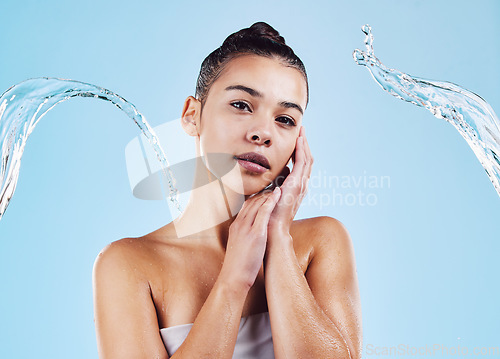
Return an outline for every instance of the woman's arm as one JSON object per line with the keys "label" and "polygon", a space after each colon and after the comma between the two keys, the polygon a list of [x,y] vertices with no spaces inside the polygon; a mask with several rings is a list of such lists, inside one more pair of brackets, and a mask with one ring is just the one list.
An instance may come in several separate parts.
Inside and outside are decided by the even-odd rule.
{"label": "woman's arm", "polygon": [[328,217],[322,217],[310,220],[307,224],[307,240],[311,241],[313,250],[312,257],[305,276],[300,267],[294,251],[290,230],[293,219],[307,190],[307,185],[312,169],[313,159],[302,126],[296,144],[293,169],[281,186],[282,194],[271,215],[268,228],[269,235],[265,261],[265,286],[270,314],[275,354],[277,358],[359,358],[361,351],[361,313],[353,250],[349,235],[343,226],[337,221]]}
{"label": "woman's arm", "polygon": [[[120,243],[115,242],[103,250],[97,259],[94,268],[94,286],[95,320],[99,357],[103,359],[135,359],[168,358],[167,352],[162,341],[157,317],[148,282],[145,278],[141,278],[138,272],[127,263],[127,252]],[[201,310],[189,334],[172,358],[231,358],[243,308],[248,290],[245,286],[229,285],[232,279],[220,274]]]}
{"label": "woman's arm", "polygon": [[360,358],[362,337],[361,324],[361,311],[354,256],[351,241],[347,232],[340,222],[328,217],[320,217],[309,220],[308,231],[316,246],[305,276],[298,263],[290,236],[269,239],[265,265],[265,285],[270,315],[274,347],[276,358]]}
{"label": "woman's arm", "polygon": [[[207,299],[201,309],[185,341],[171,358],[232,358],[244,304],[248,293],[262,265],[267,239],[267,226],[270,215],[278,198],[279,190],[273,194],[267,193],[253,197],[246,201],[234,222],[230,226],[225,258],[221,271]],[[94,268],[94,287],[95,319],[100,359],[155,358],[168,358],[160,333],[155,309],[147,279],[142,277],[137,269],[132,267],[126,258],[133,258],[134,253],[127,248],[126,243],[118,241],[107,247],[97,258]]]}
{"label": "woman's arm", "polygon": [[254,283],[263,262],[267,239],[267,228],[270,215],[279,197],[279,190],[272,193],[265,193],[246,200],[238,215],[230,227],[224,262],[217,280],[210,294],[198,315],[188,336],[172,358],[232,358],[237,337],[243,308],[248,292]]}
{"label": "woman's arm", "polygon": [[94,316],[97,338],[98,351],[100,359],[156,358],[163,359],[168,357],[166,350],[161,339],[156,312],[147,279],[142,277],[140,271],[133,267],[129,259],[133,254],[125,239],[110,244],[100,252],[95,262],[93,272]]}
{"label": "woman's arm", "polygon": [[219,276],[207,299],[197,317],[186,339],[172,357],[172,359],[177,358],[232,358],[237,336],[243,308],[249,288],[245,286],[241,286],[234,284],[229,280],[223,276]]}

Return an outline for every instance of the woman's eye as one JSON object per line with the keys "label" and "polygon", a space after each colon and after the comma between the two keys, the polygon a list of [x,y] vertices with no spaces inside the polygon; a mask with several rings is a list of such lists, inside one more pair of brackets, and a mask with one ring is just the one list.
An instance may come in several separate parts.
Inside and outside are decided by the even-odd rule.
{"label": "woman's eye", "polygon": [[240,110],[249,110],[251,112],[249,107],[246,103],[241,101],[237,101],[237,102],[230,103],[232,104],[230,105]]}
{"label": "woman's eye", "polygon": [[[231,105],[231,106],[239,110],[246,111],[252,113],[252,111],[247,103],[242,101],[236,101],[229,104]],[[287,116],[281,116],[276,118],[276,121],[288,126],[296,126],[296,122],[291,118]]]}
{"label": "woman's eye", "polygon": [[281,116],[276,119],[276,120],[281,123],[285,124],[289,126],[296,126],[296,124],[294,120],[292,118],[284,116]]}

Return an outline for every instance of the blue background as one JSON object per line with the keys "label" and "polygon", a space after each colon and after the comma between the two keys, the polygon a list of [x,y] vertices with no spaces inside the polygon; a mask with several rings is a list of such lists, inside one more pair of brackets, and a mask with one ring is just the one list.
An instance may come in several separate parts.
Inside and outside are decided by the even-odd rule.
{"label": "blue background", "polygon": [[[105,87],[133,102],[154,127],[179,117],[185,97],[193,95],[200,62],[231,33],[261,20],[277,28],[306,64],[310,83],[310,103],[303,122],[315,160],[313,174],[338,178],[390,177],[390,186],[341,188],[314,186],[308,196],[337,193],[345,200],[359,191],[376,199],[375,205],[343,202],[320,207],[305,202],[298,217],[326,215],[340,219],[347,227],[354,243],[362,302],[365,357],[377,358],[373,348],[403,345],[415,348],[437,345],[466,348],[500,346],[500,293],[498,283],[500,244],[500,199],[470,148],[453,127],[424,110],[388,95],[374,82],[366,69],[356,65],[351,55],[354,48],[363,48],[362,24],[368,23],[373,27],[375,54],[388,66],[419,77],[451,81],[481,95],[500,114],[500,40],[500,1],[342,1],[164,2],[98,1],[73,2],[8,0],[0,6],[0,92],[28,78],[46,76],[75,79]],[[1,333],[0,358],[96,358],[91,276],[94,259],[105,245],[117,239],[146,234],[172,221],[165,202],[141,201],[132,196],[125,165],[124,146],[139,133],[133,122],[111,104],[86,98],[62,103],[41,120],[27,143],[16,193],[0,225]]]}

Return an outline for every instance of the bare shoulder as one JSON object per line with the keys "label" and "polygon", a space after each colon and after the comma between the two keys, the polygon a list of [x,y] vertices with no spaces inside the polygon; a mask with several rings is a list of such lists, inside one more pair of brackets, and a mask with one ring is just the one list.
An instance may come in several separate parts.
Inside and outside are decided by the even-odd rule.
{"label": "bare shoulder", "polygon": [[348,345],[353,358],[361,358],[362,338],[362,332],[361,305],[353,245],[349,234],[342,222],[330,217],[325,216],[303,220],[301,231],[305,237],[309,236],[312,249],[309,266],[305,275],[314,297],[327,316],[334,322]]}
{"label": "bare shoulder", "polygon": [[353,259],[353,249],[351,239],[347,230],[343,224],[338,220],[334,218],[326,216],[320,216],[318,217],[309,218],[294,221],[291,226],[290,233],[293,239],[294,247],[297,257],[302,267],[305,271],[314,260],[327,256],[331,259],[332,256],[336,256],[340,260],[344,261]]}
{"label": "bare shoulder", "polygon": [[112,242],[103,248],[97,256],[94,263],[94,274],[103,272],[119,274],[116,272],[133,272],[136,278],[146,274],[142,269],[145,268],[144,263],[150,263],[155,260],[157,250],[160,245],[168,246],[168,236],[164,236],[162,241],[158,240],[159,235],[156,231],[141,237],[133,238],[125,238],[118,240]]}
{"label": "bare shoulder", "polygon": [[325,231],[330,231],[332,230],[336,232],[340,231],[343,232],[347,232],[345,226],[338,220],[332,217],[326,216],[319,216],[317,217],[307,218],[293,221],[292,226],[300,229],[308,231],[312,231],[317,234]]}
{"label": "bare shoulder", "polygon": [[143,243],[142,239],[138,238],[125,238],[118,240],[114,241],[105,246],[100,252],[96,258],[94,266],[98,265],[99,266],[113,264],[123,264],[130,263],[130,261],[133,257],[132,254],[137,252],[137,250],[143,247]]}
{"label": "bare shoulder", "polygon": [[111,243],[101,250],[95,261],[93,271],[94,317],[97,337],[98,349],[100,357],[126,358],[162,358],[167,357],[159,332],[158,321],[154,304],[151,298],[151,290],[143,259],[148,253],[148,242],[140,238],[125,238]]}
{"label": "bare shoulder", "polygon": [[332,246],[332,245],[340,248],[353,245],[352,244],[350,236],[345,226],[337,219],[327,216],[321,216],[310,218],[293,221],[291,229],[291,234],[295,241],[307,243],[315,248],[320,247],[325,245]]}
{"label": "bare shoulder", "polygon": [[96,262],[99,262],[111,260],[116,260],[121,257],[125,256],[127,252],[131,251],[135,243],[137,243],[138,238],[121,238],[123,239],[113,241],[107,245],[101,250],[96,259]]}
{"label": "bare shoulder", "polygon": [[128,285],[134,285],[141,288],[148,287],[149,292],[150,286],[160,278],[166,278],[163,274],[171,270],[177,264],[184,253],[182,243],[176,236],[171,222],[159,229],[140,237],[132,238],[123,238],[112,242],[102,249],[95,260],[93,270],[93,277],[94,287],[98,282],[106,283],[122,281]]}
{"label": "bare shoulder", "polygon": [[137,251],[136,249],[140,247],[137,238],[124,238],[113,242],[104,247],[97,256],[94,263],[93,274],[94,283],[99,280],[103,280],[122,277],[124,275],[128,277],[130,273],[135,273],[134,268],[137,264]]}

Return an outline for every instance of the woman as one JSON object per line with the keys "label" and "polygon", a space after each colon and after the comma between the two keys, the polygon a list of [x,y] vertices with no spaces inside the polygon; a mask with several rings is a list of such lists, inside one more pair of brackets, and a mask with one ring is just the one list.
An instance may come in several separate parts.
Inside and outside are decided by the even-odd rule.
{"label": "woman", "polygon": [[[302,124],[302,117],[308,101],[308,84],[304,66],[275,29],[262,21],[229,36],[222,45],[204,60],[198,80],[195,97],[189,96],[184,103],[181,122],[186,133],[195,138],[197,155],[203,156],[196,170],[196,183],[208,179],[208,185],[196,186],[181,217],[158,230],[140,238],[127,238],[112,243],[99,254],[94,267],[94,290],[95,320],[100,358],[232,358],[359,358],[361,350],[361,313],[353,250],[349,235],[340,222],[328,217],[322,217],[293,221],[306,189],[313,161]],[[291,159],[294,165],[291,173],[286,165]]]}

